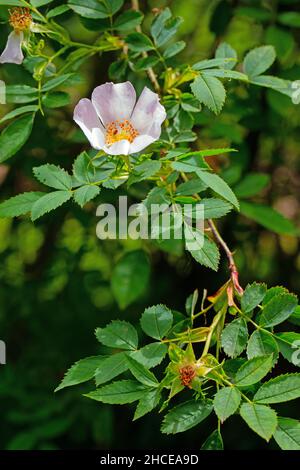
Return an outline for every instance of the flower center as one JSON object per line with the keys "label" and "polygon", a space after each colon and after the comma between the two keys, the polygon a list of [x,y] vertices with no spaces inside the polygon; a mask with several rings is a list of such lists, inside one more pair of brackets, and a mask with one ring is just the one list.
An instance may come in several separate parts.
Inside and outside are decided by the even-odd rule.
{"label": "flower center", "polygon": [[9,11],[10,15],[9,22],[10,24],[16,32],[19,32],[24,31],[29,29],[32,21],[32,16],[31,18],[30,10],[27,8],[13,8],[15,9]]}
{"label": "flower center", "polygon": [[190,365],[189,365],[182,367],[179,371],[180,376],[180,380],[182,384],[183,385],[189,387],[192,381],[195,377],[196,376],[196,372],[194,367]]}
{"label": "flower center", "polygon": [[105,140],[107,145],[110,145],[114,143],[125,139],[132,143],[135,138],[139,135],[138,131],[135,129],[129,120],[117,120],[110,123],[106,125],[106,138]]}

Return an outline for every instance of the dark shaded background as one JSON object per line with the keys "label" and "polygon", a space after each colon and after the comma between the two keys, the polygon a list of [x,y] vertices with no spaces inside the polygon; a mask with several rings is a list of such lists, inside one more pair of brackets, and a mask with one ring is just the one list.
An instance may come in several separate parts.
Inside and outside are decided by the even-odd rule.
{"label": "dark shaded background", "polygon": [[[214,418],[209,418],[205,424],[181,435],[166,437],[159,433],[161,417],[154,413],[132,424],[133,406],[113,407],[99,404],[82,397],[80,392],[92,389],[89,385],[53,393],[67,368],[77,359],[103,352],[92,331],[115,318],[136,322],[145,307],[157,303],[165,303],[170,307],[182,311],[187,296],[195,289],[207,287],[212,294],[228,277],[225,258],[218,275],[198,266],[187,256],[161,251],[147,243],[143,245],[151,260],[151,279],[145,295],[124,311],[119,311],[110,287],[110,279],[114,264],[125,251],[142,247],[141,241],[102,242],[95,237],[96,222],[95,205],[91,204],[83,211],[71,204],[33,224],[26,217],[15,220],[0,219],[0,337],[7,343],[7,365],[0,367],[0,447],[11,449],[57,449],[168,448],[198,448],[215,426]],[[253,200],[271,205],[299,224],[300,158],[299,107],[293,106],[289,98],[272,91],[230,83],[228,97],[223,113],[217,117],[204,110],[196,129],[200,139],[196,144],[203,148],[231,145],[240,151],[232,157],[213,162],[232,184],[251,170],[271,174],[271,181],[267,189]],[[146,27],[149,22],[151,8],[168,5],[186,20],[180,30],[180,38],[187,41],[188,47],[180,57],[182,61],[197,60],[212,57],[219,42],[226,40],[237,50],[240,60],[248,49],[262,44],[274,44],[279,58],[272,70],[279,76],[292,79],[300,79],[300,62],[299,49],[300,23],[294,27],[282,24],[277,20],[282,11],[299,12],[299,1],[266,1],[174,0],[141,2],[142,10],[147,12]],[[84,148],[84,141],[75,128],[71,118],[74,104],[80,97],[89,95],[93,87],[108,79],[108,66],[115,59],[112,54],[92,59],[82,67],[84,83],[69,90],[72,96],[72,105],[65,109],[50,112],[46,119],[38,118],[30,142],[12,159],[11,165],[0,165],[1,199],[37,187],[31,177],[32,167],[50,161],[70,169],[75,156]],[[270,286],[280,284],[300,294],[300,264],[299,243],[296,238],[276,235],[239,215],[234,214],[227,217],[220,227],[224,237],[236,253],[242,284],[255,280],[263,280]],[[268,446],[250,431],[239,417],[231,417],[223,426],[224,446],[229,449],[263,449]],[[67,13],[59,19],[71,32],[74,39],[91,42],[100,33],[88,31],[78,17]],[[32,83],[30,76],[23,67],[9,65],[1,68],[0,73],[7,83]],[[295,402],[276,407],[283,416],[300,417]],[[118,194],[124,194],[122,189],[117,193],[103,192],[100,199],[112,202]],[[8,29],[1,24],[0,43],[4,47]],[[284,372],[290,366],[283,360],[280,366]],[[55,1],[51,6],[65,2]],[[272,441],[269,447],[277,448]],[[1,115],[8,111],[3,107]]]}

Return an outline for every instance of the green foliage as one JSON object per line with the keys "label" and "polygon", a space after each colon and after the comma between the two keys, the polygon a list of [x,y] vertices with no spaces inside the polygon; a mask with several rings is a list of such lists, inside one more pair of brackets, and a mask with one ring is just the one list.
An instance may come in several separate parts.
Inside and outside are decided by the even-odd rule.
{"label": "green foliage", "polygon": [[96,336],[99,341],[106,346],[114,348],[129,350],[133,350],[137,349],[138,343],[138,338],[137,333],[135,329],[130,323],[123,321],[113,321],[104,328],[98,328],[96,331]]}
{"label": "green foliage", "polygon": [[59,207],[66,202],[72,197],[72,192],[65,190],[58,190],[44,195],[40,198],[32,205],[31,212],[31,217],[32,221],[34,221],[43,215]]}
{"label": "green foliage", "polygon": [[260,381],[264,376],[270,372],[272,365],[273,359],[271,354],[266,356],[254,357],[240,367],[235,377],[235,382],[238,387],[247,387],[256,383]]}
{"label": "green foliage", "polygon": [[278,425],[276,430],[274,434],[274,438],[281,449],[286,450],[300,450],[300,424],[298,420],[288,418],[284,418],[278,417]]}
{"label": "green foliage", "polygon": [[145,291],[149,281],[150,273],[150,268],[148,259],[146,255],[143,251],[133,251],[135,252],[130,252],[124,255],[115,266],[114,270],[112,274],[111,284],[113,292],[120,308],[123,309],[125,308],[141,296],[142,296]]}
{"label": "green foliage", "polygon": [[212,409],[211,403],[207,401],[189,401],[181,404],[171,409],[165,417],[161,429],[163,433],[168,434],[174,434],[178,433],[183,432],[197,425],[201,422],[211,413]]}
{"label": "green foliage", "polygon": [[31,133],[33,125],[34,119],[34,114],[27,114],[21,117],[11,123],[8,127],[3,130],[0,136],[0,161],[1,163],[7,160],[16,154],[22,147],[28,139]]}
{"label": "green foliage", "polygon": [[247,323],[242,317],[233,321],[225,327],[222,333],[222,346],[226,354],[231,357],[234,358],[240,355],[242,351],[246,348],[248,338],[248,334]]}
{"label": "green foliage", "polygon": [[204,104],[216,114],[220,113],[223,107],[225,100],[226,96],[226,92],[224,87],[220,80],[214,77],[212,77],[204,73],[203,73],[197,77],[191,86],[192,91],[199,102]]}
{"label": "green foliage", "polygon": [[243,312],[247,313],[251,311],[261,303],[265,296],[267,290],[267,286],[263,284],[255,283],[252,284],[247,286],[241,300],[241,307],[243,311]]}
{"label": "green foliage", "polygon": [[240,404],[241,396],[240,392],[237,388],[231,387],[223,387],[215,395],[213,403],[214,409],[217,415],[221,422],[223,422],[229,417],[236,412]]}
{"label": "green foliage", "polygon": [[219,450],[219,451],[224,449],[222,436],[218,430],[216,430],[212,432],[212,433],[203,444],[201,448],[201,450]]}
{"label": "green foliage", "polygon": [[253,78],[260,75],[268,69],[273,63],[275,61],[276,55],[275,49],[271,46],[263,46],[256,48],[249,52],[246,56],[243,63],[244,70],[247,75],[251,78]]}
{"label": "green foliage", "polygon": [[261,312],[260,321],[261,325],[267,327],[271,327],[279,324],[283,322],[292,315],[297,305],[297,297],[292,294],[279,294],[271,299],[264,307]]}
{"label": "green foliage", "polygon": [[146,309],[143,314],[141,318],[141,326],[144,332],[149,336],[155,339],[163,339],[170,329],[171,329],[173,321],[173,317],[172,313],[168,308],[163,305],[158,305]]}
{"label": "green foliage", "polygon": [[290,374],[279,376],[263,384],[254,396],[254,400],[259,403],[268,404],[285,402],[291,400],[298,398],[300,395],[300,374],[294,373],[296,374]]}
{"label": "green foliage", "polygon": [[72,188],[72,180],[69,174],[64,170],[54,165],[48,164],[42,166],[33,168],[33,172],[36,178],[42,183],[47,186],[60,190],[67,190]]}
{"label": "green foliage", "polygon": [[241,417],[243,418],[250,428],[260,436],[268,442],[276,430],[277,422],[277,417],[275,412],[270,408],[266,406],[253,403],[243,403],[240,410]]}
{"label": "green foliage", "polygon": [[144,394],[149,388],[143,385],[136,381],[132,380],[120,380],[122,381],[117,381],[103,387],[99,388],[95,391],[89,393],[84,395],[91,399],[105,403],[114,404],[122,404],[131,403],[138,400],[142,398]]}

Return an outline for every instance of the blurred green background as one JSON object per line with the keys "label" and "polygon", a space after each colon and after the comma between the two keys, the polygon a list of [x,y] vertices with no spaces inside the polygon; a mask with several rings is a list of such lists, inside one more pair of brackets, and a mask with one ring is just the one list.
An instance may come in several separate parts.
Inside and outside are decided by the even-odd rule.
{"label": "blurred green background", "polygon": [[[7,365],[0,365],[0,449],[52,449],[175,448],[198,448],[214,427],[213,419],[189,432],[170,437],[159,434],[160,416],[152,414],[132,424],[133,408],[101,405],[82,397],[80,393],[92,388],[87,385],[53,394],[68,367],[78,359],[103,352],[93,335],[94,329],[118,318],[136,322],[145,307],[159,302],[182,311],[187,296],[195,289],[208,288],[211,295],[227,278],[226,259],[217,275],[201,267],[180,251],[181,247],[157,247],[141,241],[101,241],[96,238],[96,206],[93,202],[85,210],[69,205],[33,224],[25,217],[14,220],[0,219],[0,337],[7,344]],[[230,184],[235,184],[248,172],[261,172],[270,175],[270,181],[266,189],[252,200],[272,206],[299,225],[300,217],[300,108],[292,105],[289,98],[272,91],[231,83],[224,111],[217,117],[204,110],[198,121],[196,146],[204,148],[231,145],[240,151],[231,157],[213,162]],[[240,60],[247,50],[257,45],[273,44],[279,57],[274,68],[275,75],[293,80],[300,79],[300,9],[298,0],[259,1],[253,0],[174,0],[170,1],[141,1],[141,10],[146,13],[145,28],[150,21],[151,9],[169,5],[174,13],[185,18],[179,35],[188,45],[178,60],[189,62],[211,57],[221,40],[229,43],[238,51]],[[0,165],[1,200],[23,191],[39,188],[31,177],[32,167],[47,162],[57,163],[66,168],[71,168],[74,158],[87,145],[72,121],[72,109],[80,97],[89,96],[93,87],[109,79],[108,68],[116,56],[111,53],[89,60],[80,70],[84,78],[81,84],[71,87],[72,102],[68,107],[53,111],[37,120],[30,140],[9,165]],[[262,280],[270,286],[281,284],[300,295],[300,263],[299,242],[296,237],[277,235],[240,215],[231,214],[220,227],[224,237],[236,253],[242,284],[255,280]],[[150,275],[142,295],[125,310],[120,310],[111,287],[111,277],[115,264],[127,251],[145,249],[149,258],[143,262],[150,267]],[[253,434],[238,417],[233,417],[222,426],[226,449],[264,449],[268,446]],[[58,21],[68,29],[75,40],[92,41],[101,33],[88,30],[85,23],[69,12]],[[0,70],[0,78],[11,84],[23,83],[32,84],[32,79],[25,67],[7,65]],[[296,405],[288,403],[278,408],[283,416],[300,417]],[[113,201],[126,191],[121,187],[117,192],[103,191],[98,201]],[[7,25],[0,24],[0,49],[4,47],[8,31]],[[1,105],[0,116],[5,114],[10,108]],[[138,194],[131,193],[132,202],[138,201]],[[139,87],[139,77],[132,76],[133,81]],[[288,366],[283,360],[281,368],[285,371]],[[6,12],[0,11],[3,24]],[[52,7],[66,2],[54,1]]]}

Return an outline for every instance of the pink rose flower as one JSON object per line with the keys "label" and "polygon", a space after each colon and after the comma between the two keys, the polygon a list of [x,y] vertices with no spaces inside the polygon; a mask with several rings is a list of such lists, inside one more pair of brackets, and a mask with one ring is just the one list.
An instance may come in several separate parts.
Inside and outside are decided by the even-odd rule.
{"label": "pink rose flower", "polygon": [[128,81],[126,82],[117,84],[111,83],[106,83],[95,88],[92,94],[91,100],[85,98],[80,100],[74,110],[74,120],[80,127],[88,139],[92,147],[99,150],[102,150],[111,155],[126,155],[138,152],[142,150],[155,141],[159,139],[161,132],[161,126],[166,117],[166,112],[164,107],[160,104],[158,95],[145,86],[138,100],[136,102],[136,93],[132,84]]}

